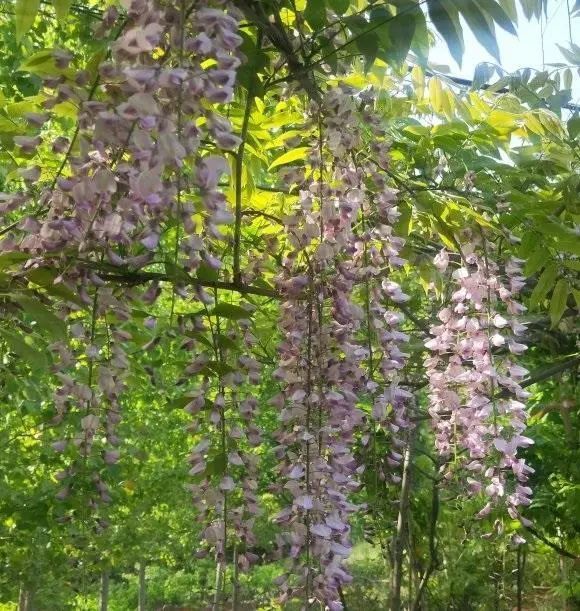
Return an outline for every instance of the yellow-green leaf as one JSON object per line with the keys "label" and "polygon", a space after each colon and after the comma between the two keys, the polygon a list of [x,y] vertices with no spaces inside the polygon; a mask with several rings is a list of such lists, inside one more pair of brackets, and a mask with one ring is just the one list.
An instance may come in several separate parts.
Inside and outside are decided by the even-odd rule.
{"label": "yellow-green leaf", "polygon": [[571,260],[567,260],[563,261],[563,264],[570,269],[576,271],[580,272],[580,260],[576,260],[570,259]]}
{"label": "yellow-green leaf", "polygon": [[432,77],[429,82],[429,97],[435,111],[440,113],[443,107],[442,100],[443,92],[441,82],[437,77]]}
{"label": "yellow-green leaf", "polygon": [[25,34],[29,31],[33,24],[40,7],[40,0],[16,0],[15,11],[15,18],[16,38],[17,42],[20,42]]}
{"label": "yellow-green leaf", "polygon": [[550,303],[550,312],[551,326],[554,327],[558,324],[566,308],[566,302],[568,294],[568,287],[567,283],[564,279],[560,279],[555,286]]}
{"label": "yellow-green leaf", "polygon": [[269,167],[270,170],[276,167],[296,161],[301,160],[305,160],[308,152],[310,150],[309,147],[299,147],[285,153],[272,162],[272,163]]}
{"label": "yellow-green leaf", "polygon": [[53,5],[58,19],[65,19],[68,15],[70,8],[72,4],[72,0],[53,0]]}

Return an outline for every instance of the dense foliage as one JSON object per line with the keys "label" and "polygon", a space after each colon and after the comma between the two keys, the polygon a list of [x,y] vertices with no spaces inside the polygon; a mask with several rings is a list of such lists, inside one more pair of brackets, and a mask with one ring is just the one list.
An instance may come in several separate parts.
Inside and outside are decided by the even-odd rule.
{"label": "dense foliage", "polygon": [[[0,67],[0,209],[1,359],[0,600],[23,609],[151,609],[173,604],[199,609],[418,609],[557,608],[579,604],[580,506],[578,371],[580,116],[571,99],[580,64],[580,49],[572,43],[562,50],[568,63],[506,76],[498,66],[481,65],[470,87],[461,86],[427,62],[434,33],[444,38],[454,59],[462,61],[464,26],[499,60],[495,27],[515,33],[518,10],[514,0],[391,0],[384,2],[337,0],[130,0],[89,2],[18,0],[0,3],[0,35],[6,55]],[[522,0],[519,9],[527,19],[545,15],[545,0]]]}

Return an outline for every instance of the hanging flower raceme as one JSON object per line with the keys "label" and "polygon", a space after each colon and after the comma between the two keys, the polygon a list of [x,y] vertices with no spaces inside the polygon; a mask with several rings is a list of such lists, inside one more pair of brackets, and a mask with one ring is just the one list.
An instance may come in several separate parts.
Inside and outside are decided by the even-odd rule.
{"label": "hanging flower raceme", "polygon": [[[405,387],[400,375],[408,357],[403,348],[409,340],[409,335],[400,329],[405,317],[396,307],[410,299],[392,278],[392,274],[402,267],[406,261],[399,255],[405,243],[404,239],[397,235],[394,226],[400,215],[397,205],[399,193],[388,185],[385,169],[390,165],[389,144],[383,122],[371,107],[363,110],[363,122],[370,127],[373,140],[373,159],[364,163],[364,170],[367,177],[361,236],[356,255],[361,267],[361,277],[364,281],[367,324],[366,328],[368,351],[372,357],[369,361],[370,376],[368,387],[372,402],[372,419],[388,433],[391,448],[384,464],[374,460],[378,477],[398,483],[402,480],[399,473],[408,430],[411,426],[407,406],[413,395]],[[376,453],[376,435],[373,423],[372,452]],[[365,105],[373,102],[369,94],[365,94]]]}
{"label": "hanging flower raceme", "polygon": [[285,484],[275,488],[289,493],[293,503],[281,511],[276,520],[288,529],[280,539],[281,548],[289,550],[296,563],[293,572],[299,577],[293,582],[286,574],[279,581],[285,594],[290,597],[300,592],[307,597],[324,602],[330,609],[340,609],[339,587],[350,580],[343,563],[350,553],[349,517],[357,508],[348,498],[357,487],[360,470],[353,457],[354,432],[363,424],[363,413],[357,408],[358,396],[367,389],[367,376],[363,366],[369,355],[366,344],[359,341],[365,311],[353,302],[356,286],[364,277],[357,254],[359,244],[354,228],[360,217],[365,196],[364,173],[353,163],[352,152],[360,143],[359,121],[354,97],[339,87],[325,95],[322,107],[311,110],[321,134],[310,155],[311,172],[301,185],[298,210],[286,220],[288,239],[294,250],[287,256],[279,284],[284,297],[281,324],[284,335],[280,347],[280,365],[275,374],[282,382],[283,391],[273,402],[282,410],[277,452]]}
{"label": "hanging flower raceme", "polygon": [[[425,360],[429,382],[430,413],[434,424],[437,451],[448,460],[450,478],[453,466],[460,466],[468,472],[467,483],[471,494],[483,493],[488,501],[477,516],[485,517],[500,503],[505,504],[511,517],[522,519],[519,508],[530,503],[531,489],[525,484],[533,471],[517,454],[517,449],[529,446],[533,441],[524,435],[526,424],[525,400],[529,394],[520,385],[528,371],[517,363],[517,358],[527,347],[518,340],[526,328],[518,318],[526,309],[515,299],[524,284],[520,261],[511,259],[502,268],[491,258],[494,254],[493,244],[484,238],[474,238],[462,250],[463,265],[452,272],[455,289],[448,304],[438,314],[440,324],[431,327],[432,340],[425,342],[431,353]],[[449,254],[443,251],[435,258],[435,264],[441,272],[445,272],[450,260]],[[515,480],[507,477],[510,470]]]}
{"label": "hanging flower raceme", "polygon": [[[218,226],[233,220],[217,182],[229,167],[221,154],[204,155],[202,142],[215,142],[215,148],[228,150],[239,144],[228,120],[219,113],[216,107],[231,101],[239,57],[238,12],[222,2],[199,1],[192,11],[185,1],[171,8],[151,0],[123,0],[124,16],[113,6],[106,11],[96,35],[116,37],[111,46],[111,58],[99,65],[96,75],[81,69],[72,80],[64,75],[44,78],[45,89],[54,93],[43,103],[46,113],[31,113],[28,124],[40,129],[55,106],[68,101],[79,107],[78,127],[72,138],[60,136],[52,142],[52,152],[65,156],[55,178],[39,197],[41,210],[24,220],[0,245],[5,252],[15,250],[30,254],[24,270],[57,269],[55,281],[80,299],[65,307],[70,329],[69,341],[54,344],[55,372],[62,382],[55,394],[56,420],[61,422],[70,410],[81,416],[78,432],[65,430],[53,444],[60,452],[76,445],[82,469],[73,460],[66,472],[71,478],[58,495],[65,498],[80,470],[85,475],[97,468],[90,456],[98,450],[104,464],[113,464],[119,459],[117,425],[121,417],[119,399],[129,362],[122,345],[131,338],[123,325],[130,317],[131,305],[140,297],[131,289],[113,288],[103,279],[105,263],[117,268],[120,275],[144,268],[162,248],[163,227],[177,227],[171,250],[175,255],[174,263],[192,272],[203,263],[213,269],[221,264],[211,253],[210,240],[222,238]],[[54,51],[55,68],[66,70],[74,60],[72,52]],[[15,143],[27,152],[43,144],[41,136],[22,137]],[[5,199],[4,212],[9,213],[28,201],[24,194]],[[42,178],[37,167],[23,169],[21,175],[28,187]],[[203,226],[196,227],[192,218],[197,203],[183,193],[196,193],[201,205]],[[142,294],[143,303],[151,304],[161,292],[156,282]],[[100,497],[110,500],[99,477],[93,478]],[[206,302],[211,299],[196,287],[197,296]]]}
{"label": "hanging flower raceme", "polygon": [[[204,525],[198,556],[204,556],[212,550],[215,554],[218,570],[218,597],[222,595],[225,581],[225,571],[234,558],[241,570],[248,569],[258,558],[251,550],[256,541],[252,525],[260,510],[257,489],[258,458],[254,450],[261,442],[261,434],[256,422],[258,403],[250,390],[260,379],[260,364],[244,352],[256,341],[251,329],[248,310],[248,320],[238,318],[229,324],[219,314],[215,314],[215,322],[210,322],[213,353],[206,351],[198,352],[197,363],[192,363],[185,372],[187,376],[202,375],[204,383],[188,393],[189,401],[185,409],[193,418],[189,430],[197,440],[189,456],[190,474],[194,482],[189,486],[195,506]],[[197,333],[205,329],[198,319],[195,323]],[[184,333],[189,335],[184,320],[180,323]]]}

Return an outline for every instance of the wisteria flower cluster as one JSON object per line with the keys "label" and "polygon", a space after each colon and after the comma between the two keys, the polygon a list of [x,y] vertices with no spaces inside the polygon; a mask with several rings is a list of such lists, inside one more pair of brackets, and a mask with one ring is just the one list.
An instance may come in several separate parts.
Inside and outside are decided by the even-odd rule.
{"label": "wisteria flower cluster", "polygon": [[[341,609],[340,586],[351,581],[343,563],[350,554],[349,515],[358,508],[349,501],[349,494],[357,489],[361,471],[352,454],[355,432],[363,430],[366,419],[359,405],[360,397],[370,395],[374,404],[370,418],[385,426],[392,435],[393,449],[388,459],[391,481],[401,481],[396,472],[402,457],[398,451],[405,445],[399,431],[409,426],[404,405],[411,395],[399,385],[396,374],[403,366],[406,355],[398,347],[409,338],[398,329],[403,317],[388,306],[408,300],[399,285],[388,278],[388,271],[404,264],[399,254],[404,242],[394,234],[392,224],[397,217],[396,195],[374,166],[357,163],[354,153],[362,137],[362,118],[354,93],[339,87],[328,92],[320,107],[313,105],[309,114],[318,128],[318,139],[313,142],[308,173],[284,172],[290,183],[300,185],[298,209],[286,219],[286,230],[294,250],[288,254],[278,281],[283,296],[281,327],[285,336],[280,346],[280,362],[275,374],[284,389],[273,401],[282,412],[276,452],[284,482],[275,489],[290,496],[291,503],[278,514],[276,521],[286,529],[279,539],[280,548],[296,560],[292,573],[300,578],[292,580],[288,573],[277,580],[288,597],[302,591],[308,599],[323,601],[330,609]],[[362,286],[368,297],[368,311],[356,304],[355,298]],[[381,155],[389,157],[386,143]],[[357,223],[365,214],[368,222]]]}
{"label": "wisteria flower cluster", "polygon": [[[501,269],[491,258],[493,244],[484,238],[475,238],[463,247],[461,266],[451,271],[454,287],[449,304],[438,312],[439,323],[431,328],[432,338],[425,343],[431,353],[425,360],[429,382],[429,410],[434,424],[437,450],[448,462],[449,469],[458,464],[468,473],[466,482],[471,494],[483,494],[487,501],[477,516],[482,518],[491,513],[493,507],[504,503],[511,517],[527,521],[520,514],[520,508],[530,504],[531,489],[525,484],[533,470],[517,454],[518,448],[525,448],[534,442],[523,434],[526,427],[526,415],[524,401],[529,395],[520,384],[529,371],[517,364],[517,357],[527,349],[520,339],[526,328],[519,318],[525,309],[516,299],[524,283],[520,261],[512,259]],[[443,273],[450,263],[450,254],[443,250],[435,258],[435,264]],[[508,478],[509,471],[513,474],[515,483]]]}
{"label": "wisteria flower cluster", "polygon": [[[199,1],[192,12],[185,3],[163,8],[151,0],[123,0],[124,16],[114,7],[108,9],[96,35],[116,37],[110,59],[100,64],[96,76],[83,69],[71,80],[64,75],[44,78],[45,89],[53,92],[43,103],[45,114],[32,113],[27,120],[39,129],[50,117],[51,108],[68,100],[79,107],[78,128],[72,138],[56,137],[51,150],[64,158],[57,176],[39,195],[40,210],[24,219],[1,243],[2,251],[29,253],[26,269],[65,269],[54,281],[78,295],[79,303],[67,305],[64,312],[69,324],[70,338],[50,346],[55,355],[55,373],[61,383],[55,393],[55,426],[64,422],[63,437],[52,444],[55,450],[74,456],[69,449],[75,446],[80,452],[57,477],[64,484],[57,497],[65,499],[73,489],[91,480],[95,490],[90,499],[90,505],[111,501],[108,489],[101,477],[98,461],[90,457],[98,450],[105,465],[114,464],[120,457],[117,425],[121,418],[120,400],[129,363],[124,346],[132,335],[122,327],[131,316],[131,305],[140,300],[150,306],[162,292],[156,281],[140,296],[136,290],[108,284],[97,269],[105,263],[123,270],[139,271],[153,261],[167,226],[174,226],[175,263],[191,272],[203,264],[214,269],[222,265],[212,253],[210,243],[223,237],[218,227],[233,220],[217,181],[230,169],[223,155],[201,155],[201,140],[212,140],[218,149],[230,150],[240,143],[228,120],[217,111],[219,106],[232,100],[242,38],[237,34],[239,13],[221,2]],[[29,153],[41,144],[42,137],[17,137],[16,144]],[[55,50],[53,61],[63,71],[71,65],[73,54]],[[41,178],[39,166],[22,169],[21,176],[31,186]],[[27,202],[27,195],[19,194],[6,199],[5,213]],[[193,222],[198,200],[202,208],[203,227]],[[208,304],[212,299],[198,286],[194,296]],[[88,320],[78,315],[80,305],[90,308]],[[179,295],[186,297],[185,287],[175,286]],[[68,411],[74,416],[66,421]]]}

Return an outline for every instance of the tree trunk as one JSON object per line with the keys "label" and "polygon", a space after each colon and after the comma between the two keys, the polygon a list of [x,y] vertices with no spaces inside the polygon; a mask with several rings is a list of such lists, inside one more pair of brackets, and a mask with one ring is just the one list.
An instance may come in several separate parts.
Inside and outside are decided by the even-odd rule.
{"label": "tree trunk", "polygon": [[525,556],[525,551],[520,544],[517,549],[517,611],[523,611],[523,582],[524,578]]}
{"label": "tree trunk", "polygon": [[139,579],[138,602],[138,611],[146,611],[146,591],[145,568],[145,563],[142,559],[139,563]]}
{"label": "tree trunk", "polygon": [[437,524],[439,512],[439,495],[438,480],[434,479],[432,489],[431,518],[430,522],[429,545],[429,563],[425,569],[418,587],[414,603],[412,607],[413,611],[420,611],[422,604],[423,594],[427,586],[428,581],[438,564],[437,551],[437,544],[436,540],[437,534]]}
{"label": "tree trunk", "polygon": [[238,611],[239,607],[239,579],[238,556],[237,547],[235,547],[233,554],[233,584],[232,607],[233,611]]}
{"label": "tree trunk", "polygon": [[27,611],[28,603],[28,593],[24,586],[21,586],[19,592],[18,611]]}
{"label": "tree trunk", "polygon": [[109,593],[109,570],[103,570],[101,577],[100,607],[100,611],[108,611]]}
{"label": "tree trunk", "polygon": [[212,611],[219,611],[222,604],[222,590],[223,586],[224,574],[222,562],[218,559],[216,563],[216,575],[214,596],[212,608]]}
{"label": "tree trunk", "polygon": [[391,584],[391,611],[400,611],[401,607],[401,590],[403,570],[404,529],[407,522],[408,504],[410,486],[411,464],[412,447],[414,439],[413,433],[410,433],[408,445],[405,451],[404,458],[401,489],[399,505],[399,510],[395,535],[393,545]]}

